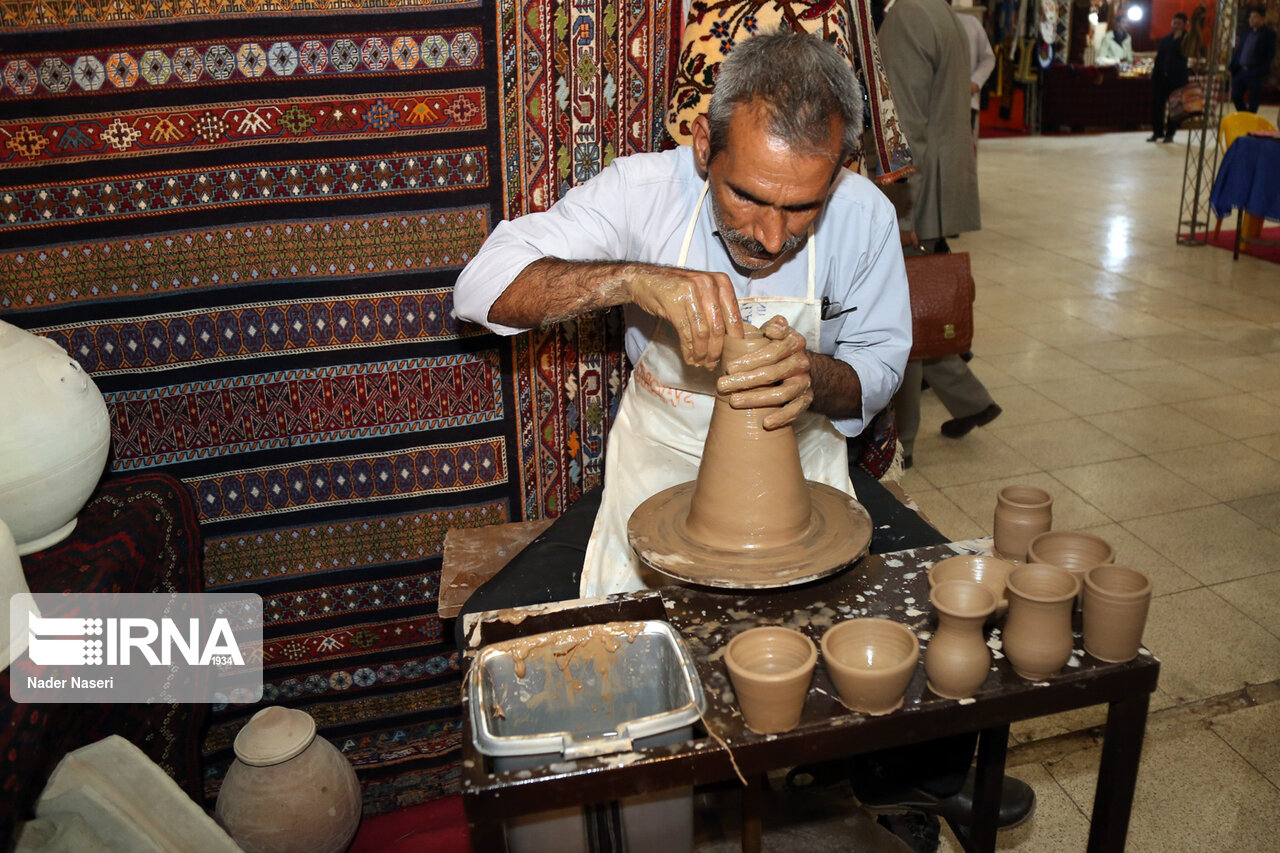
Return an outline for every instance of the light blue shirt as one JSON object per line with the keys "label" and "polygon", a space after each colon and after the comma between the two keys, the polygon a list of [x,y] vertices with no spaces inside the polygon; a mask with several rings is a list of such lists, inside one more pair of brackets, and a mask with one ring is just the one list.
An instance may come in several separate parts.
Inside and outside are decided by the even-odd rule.
{"label": "light blue shirt", "polygon": [[[489,308],[523,268],[544,256],[570,260],[622,260],[664,265],[676,264],[684,234],[702,187],[689,146],[669,151],[618,158],[589,182],[570,190],[550,210],[500,222],[456,281],[454,299],[456,316],[508,336],[526,330],[488,322]],[[911,320],[908,288],[894,207],[869,180],[844,169],[815,225],[815,297],[825,297],[841,311],[856,306],[857,310],[823,322],[819,347],[809,340],[808,347],[847,362],[858,374],[862,387],[862,418],[832,420],[838,430],[848,436],[859,435],[868,420],[887,406],[899,386],[911,346]],[[747,276],[737,271],[715,230],[709,197],[700,211],[686,264],[689,268],[726,273],[739,296],[807,296],[807,251],[803,246],[769,270]],[[633,305],[626,305],[626,349],[632,363],[637,363],[658,321]]]}

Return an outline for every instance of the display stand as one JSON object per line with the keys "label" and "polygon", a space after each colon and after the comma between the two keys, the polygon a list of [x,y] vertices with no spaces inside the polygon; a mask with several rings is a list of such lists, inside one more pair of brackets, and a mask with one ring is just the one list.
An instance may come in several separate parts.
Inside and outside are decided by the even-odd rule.
{"label": "display stand", "polygon": [[1230,90],[1230,77],[1225,66],[1233,48],[1237,7],[1232,3],[1218,3],[1215,8],[1214,30],[1201,74],[1193,74],[1192,80],[1202,84],[1205,95],[1205,108],[1200,127],[1190,129],[1184,164],[1184,177],[1176,237],[1178,244],[1191,246],[1208,244],[1211,213],[1209,200],[1219,161],[1218,131]]}

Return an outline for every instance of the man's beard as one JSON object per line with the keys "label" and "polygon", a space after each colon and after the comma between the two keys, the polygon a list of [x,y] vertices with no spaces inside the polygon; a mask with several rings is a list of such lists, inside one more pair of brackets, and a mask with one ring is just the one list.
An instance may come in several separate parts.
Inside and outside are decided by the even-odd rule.
{"label": "man's beard", "polygon": [[770,253],[763,244],[744,233],[724,224],[713,198],[712,203],[713,217],[717,232],[724,242],[734,264],[741,269],[753,271],[763,269],[773,265],[778,259],[792,253],[804,243],[807,234],[795,235],[787,239],[777,253]]}

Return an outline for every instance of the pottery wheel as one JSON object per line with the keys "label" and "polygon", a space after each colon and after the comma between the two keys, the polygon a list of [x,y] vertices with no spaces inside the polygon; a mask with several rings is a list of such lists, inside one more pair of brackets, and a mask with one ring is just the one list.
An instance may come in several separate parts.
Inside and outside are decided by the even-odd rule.
{"label": "pottery wheel", "polygon": [[667,576],[705,586],[739,589],[786,587],[829,576],[866,555],[872,536],[872,522],[865,508],[847,493],[826,485],[806,480],[811,498],[810,524],[796,540],[778,546],[736,550],[704,544],[689,534],[686,523],[696,480],[665,489],[645,501],[633,512],[628,524],[628,539],[642,562]]}

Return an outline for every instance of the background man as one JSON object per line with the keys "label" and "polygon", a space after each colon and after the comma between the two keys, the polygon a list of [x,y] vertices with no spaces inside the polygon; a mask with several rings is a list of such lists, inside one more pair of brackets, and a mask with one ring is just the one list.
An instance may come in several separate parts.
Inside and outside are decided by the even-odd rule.
{"label": "background man", "polygon": [[1265,24],[1265,7],[1255,6],[1249,10],[1247,25],[1240,30],[1228,68],[1232,76],[1232,101],[1238,111],[1257,112],[1260,101],[1261,89],[1275,56],[1276,46],[1276,32]]}
{"label": "background man", "polygon": [[1166,129],[1166,108],[1169,94],[1188,83],[1188,64],[1181,47],[1187,23],[1187,15],[1178,11],[1171,20],[1171,32],[1159,41],[1152,74],[1153,88],[1152,113],[1152,136],[1146,141],[1153,142],[1160,140],[1166,143],[1172,143],[1177,127],[1171,123]]}

